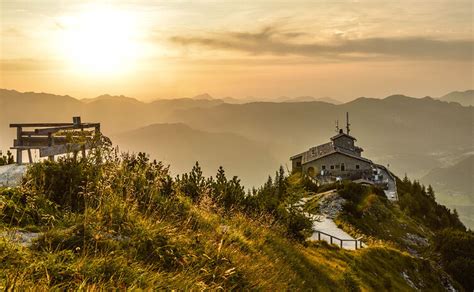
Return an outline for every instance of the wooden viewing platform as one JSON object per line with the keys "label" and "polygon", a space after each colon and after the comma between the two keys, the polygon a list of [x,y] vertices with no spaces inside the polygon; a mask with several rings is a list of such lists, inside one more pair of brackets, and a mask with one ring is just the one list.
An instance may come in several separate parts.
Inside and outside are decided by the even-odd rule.
{"label": "wooden viewing platform", "polygon": [[16,123],[10,124],[10,128],[16,128],[17,135],[10,149],[16,150],[16,160],[18,165],[23,162],[22,152],[27,150],[30,164],[33,160],[31,150],[39,150],[40,157],[49,157],[49,159],[54,160],[54,156],[73,152],[74,153],[81,151],[84,157],[86,150],[92,148],[94,139],[100,135],[100,123],[82,123],[80,117],[73,117],[73,123]]}

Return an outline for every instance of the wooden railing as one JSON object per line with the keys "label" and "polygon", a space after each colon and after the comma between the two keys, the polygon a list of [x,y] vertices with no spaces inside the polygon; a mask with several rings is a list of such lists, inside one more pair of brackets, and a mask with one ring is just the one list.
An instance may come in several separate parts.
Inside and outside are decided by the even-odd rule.
{"label": "wooden railing", "polygon": [[341,239],[337,237],[321,231],[317,230],[313,231],[317,233],[318,233],[318,240],[321,241],[321,234],[328,236],[330,240],[330,244],[335,244],[334,241],[334,240],[339,241],[339,244],[342,249],[343,247],[343,243],[346,242],[354,242],[354,246],[357,251],[358,248],[362,248],[364,247],[363,242],[359,239]]}

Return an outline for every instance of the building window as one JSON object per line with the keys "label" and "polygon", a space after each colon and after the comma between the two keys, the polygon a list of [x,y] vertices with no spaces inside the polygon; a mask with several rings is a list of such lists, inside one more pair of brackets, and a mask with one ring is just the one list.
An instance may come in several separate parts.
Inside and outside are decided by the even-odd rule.
{"label": "building window", "polygon": [[323,169],[321,170],[326,170],[326,166],[324,165],[323,164],[321,168]]}
{"label": "building window", "polygon": [[333,169],[334,169],[334,165],[331,165],[330,168]]}
{"label": "building window", "polygon": [[357,163],[356,168],[356,169],[360,169],[360,167]]}
{"label": "building window", "polygon": [[336,166],[336,169],[339,169],[340,167],[340,165],[338,163]]}
{"label": "building window", "polygon": [[341,165],[341,171],[345,171],[345,166],[343,162]]}
{"label": "building window", "polygon": [[297,163],[296,161],[296,165],[297,167],[301,167],[301,162],[298,161]]}

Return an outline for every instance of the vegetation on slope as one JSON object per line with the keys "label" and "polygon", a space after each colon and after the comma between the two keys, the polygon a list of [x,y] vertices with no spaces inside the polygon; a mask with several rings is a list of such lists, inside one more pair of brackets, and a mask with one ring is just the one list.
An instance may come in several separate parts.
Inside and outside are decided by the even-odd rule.
{"label": "vegetation on slope", "polygon": [[[215,178],[204,178],[197,163],[191,172],[174,179],[170,176],[167,168],[159,162],[151,161],[143,154],[120,156],[108,149],[78,162],[68,157],[55,162],[37,163],[30,168],[20,188],[0,190],[1,227],[0,258],[0,277],[1,289],[80,289],[128,288],[229,289],[262,289],[267,290],[310,289],[326,291],[349,290],[409,290],[415,287],[431,290],[443,290],[441,272],[429,264],[428,260],[417,258],[393,248],[380,246],[351,252],[323,243],[308,243],[303,240],[308,230],[308,219],[291,207],[291,203],[315,189],[299,175],[285,176],[282,169],[261,188],[246,195],[237,177],[226,179],[224,169],[219,169]],[[40,232],[40,236],[29,246],[19,244],[8,236],[16,230]]]}
{"label": "vegetation on slope", "polygon": [[474,276],[469,271],[474,270],[474,234],[466,229],[459,219],[456,211],[452,212],[444,206],[438,204],[435,200],[434,190],[429,185],[427,189],[417,181],[412,182],[406,178],[397,182],[399,197],[399,203],[395,204],[389,201],[381,190],[373,187],[366,187],[352,183],[346,183],[338,186],[339,194],[345,199],[344,210],[335,221],[346,230],[356,236],[363,236],[367,241],[372,243],[381,242],[400,249],[409,251],[413,255],[432,259],[436,262],[442,264],[446,271],[468,291],[473,290]]}

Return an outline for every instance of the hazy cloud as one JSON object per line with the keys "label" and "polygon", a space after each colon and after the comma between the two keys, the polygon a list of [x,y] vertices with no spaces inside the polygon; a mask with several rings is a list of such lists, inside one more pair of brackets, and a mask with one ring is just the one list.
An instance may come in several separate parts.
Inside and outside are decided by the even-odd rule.
{"label": "hazy cloud", "polygon": [[335,59],[367,59],[394,58],[417,59],[464,60],[473,60],[474,40],[441,40],[422,37],[388,38],[337,39],[333,41],[322,42],[298,42],[294,39],[307,34],[296,32],[292,33],[281,32],[275,27],[266,27],[257,32],[233,32],[217,33],[206,36],[175,36],[171,38],[172,42],[185,46],[199,46],[217,50],[228,50],[239,51],[255,55],[293,55],[309,57],[319,57]]}
{"label": "hazy cloud", "polygon": [[32,59],[0,59],[0,70],[4,72],[13,72],[36,71],[48,71],[58,67],[58,63],[55,61],[46,60]]}

